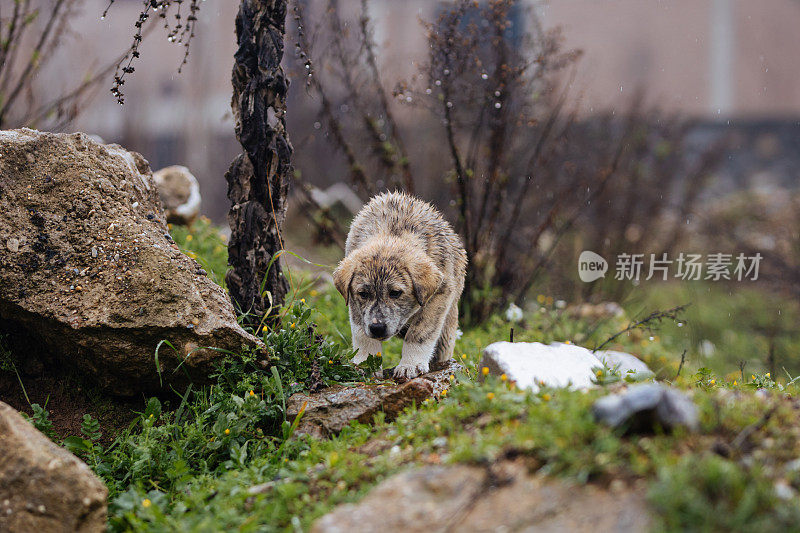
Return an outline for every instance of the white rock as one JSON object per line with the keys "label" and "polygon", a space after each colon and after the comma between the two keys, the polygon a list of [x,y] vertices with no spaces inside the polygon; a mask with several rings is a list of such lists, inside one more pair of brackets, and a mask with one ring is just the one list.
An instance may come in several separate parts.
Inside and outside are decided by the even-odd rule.
{"label": "white rock", "polygon": [[159,170],[153,173],[153,179],[156,184],[167,218],[168,222],[180,224],[189,224],[200,212],[201,198],[198,181],[185,166],[174,165]]}
{"label": "white rock", "polygon": [[627,353],[611,350],[606,351],[598,351],[593,353],[600,361],[605,363],[609,368],[618,370],[623,377],[627,374],[633,374],[638,377],[642,377],[653,374],[647,365],[635,356]]}
{"label": "white rock", "polygon": [[589,350],[575,345],[559,343],[548,345],[540,343],[523,343],[497,342],[490,345],[484,350],[481,368],[488,367],[490,374],[498,376],[505,374],[520,387],[530,388],[536,392],[542,382],[548,386],[582,388],[591,387],[595,369],[603,365]]}
{"label": "white rock", "polygon": [[577,389],[593,387],[597,369],[603,368],[603,360],[610,367],[615,368],[619,364],[618,370],[624,376],[631,370],[638,377],[644,377],[652,374],[647,366],[633,355],[621,352],[609,351],[594,353],[586,348],[572,344],[554,343],[547,345],[540,343],[523,343],[497,342],[485,347],[480,367],[488,367],[490,374],[497,376],[504,374],[519,387],[528,388],[536,392],[542,383],[551,387],[568,387]]}
{"label": "white rock", "polygon": [[359,212],[363,206],[363,202],[353,190],[343,183],[337,183],[323,190],[315,188],[310,191],[311,197],[320,207],[330,209],[336,204],[341,204],[346,210],[354,215]]}

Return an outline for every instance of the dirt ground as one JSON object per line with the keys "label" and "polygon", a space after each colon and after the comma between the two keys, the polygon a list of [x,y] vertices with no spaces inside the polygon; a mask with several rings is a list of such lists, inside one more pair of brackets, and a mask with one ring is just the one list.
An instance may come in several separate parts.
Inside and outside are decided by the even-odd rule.
{"label": "dirt ground", "polygon": [[30,415],[32,411],[30,404],[38,403],[50,412],[50,419],[57,434],[61,437],[80,435],[81,423],[84,414],[89,414],[100,422],[103,434],[101,441],[104,445],[110,443],[118,433],[126,428],[136,416],[135,411],[143,411],[144,399],[114,399],[102,396],[94,388],[80,383],[72,377],[46,375],[18,377],[14,372],[0,372],[0,401],[4,402],[19,411]]}

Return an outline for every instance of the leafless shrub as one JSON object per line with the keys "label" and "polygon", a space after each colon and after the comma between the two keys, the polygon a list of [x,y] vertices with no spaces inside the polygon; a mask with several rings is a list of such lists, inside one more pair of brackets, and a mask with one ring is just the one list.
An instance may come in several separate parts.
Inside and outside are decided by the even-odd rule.
{"label": "leafless shrub", "polygon": [[[524,298],[543,273],[552,272],[554,253],[564,237],[586,234],[588,242],[606,241],[605,229],[614,229],[611,240],[619,239],[618,233],[653,212],[638,205],[643,190],[657,186],[664,194],[678,178],[673,159],[657,157],[661,140],[674,141],[672,127],[658,134],[651,132],[637,100],[627,114],[594,124],[576,119],[576,98],[568,91],[579,51],[563,49],[560,31],[542,29],[534,15],[512,0],[493,0],[484,5],[464,0],[445,6],[434,21],[423,22],[430,54],[413,79],[395,84],[390,97],[381,79],[365,0],[357,24],[343,19],[337,0],[329,0],[322,22],[310,26],[307,3],[299,0],[294,7],[297,43],[296,54],[306,74],[306,91],[319,102],[319,119],[326,127],[329,141],[346,159],[347,180],[364,200],[381,189],[399,188],[427,197],[447,213],[464,239],[470,263],[461,312],[467,322],[477,322],[507,303]],[[317,216],[314,221],[322,234],[334,235],[330,219]],[[703,182],[686,186],[686,198],[695,198]],[[638,164],[658,169],[654,176],[635,170]],[[435,159],[424,158],[428,146],[434,145]],[[575,263],[568,268],[574,278]]]}
{"label": "leafless shrub", "polygon": [[[125,75],[135,72],[134,61],[140,57],[139,47],[144,38],[147,21],[153,17],[161,20],[169,42],[179,44],[184,47],[184,55],[178,70],[179,74],[188,61],[190,44],[195,35],[195,30],[200,0],[142,0],[143,6],[134,25],[135,31],[130,48],[126,51],[115,65],[114,82],[110,90],[120,105],[124,104],[124,94],[122,88],[125,82]],[[116,0],[110,0],[101,18],[105,18]],[[188,13],[182,11],[184,4],[188,4]],[[149,25],[147,29],[153,29]]]}
{"label": "leafless shrub", "polygon": [[78,0],[15,0],[12,5],[6,3],[0,10],[0,128],[10,128],[24,126],[34,126],[46,122],[51,129],[58,129],[73,120],[85,104],[92,91],[111,70],[107,67],[86,74],[81,82],[71,89],[56,97],[37,94],[33,82],[38,73],[52,60],[53,53],[69,34],[69,23],[82,2]]}

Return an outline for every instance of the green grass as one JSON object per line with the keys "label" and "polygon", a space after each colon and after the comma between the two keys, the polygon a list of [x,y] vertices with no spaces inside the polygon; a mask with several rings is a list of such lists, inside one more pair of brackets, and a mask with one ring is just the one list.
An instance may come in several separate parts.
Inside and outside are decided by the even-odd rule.
{"label": "green grass", "polygon": [[[736,286],[699,282],[656,284],[638,290],[626,305],[629,313],[689,303],[682,327],[666,323],[660,337],[677,352],[687,348],[689,358],[698,366],[708,367],[721,374],[737,373],[739,364],[743,360],[749,373],[773,371],[784,376],[783,367],[793,376],[800,372],[800,309],[798,302],[783,296],[764,292],[749,285]],[[770,362],[770,352],[773,352],[774,363]]]}
{"label": "green grass", "polygon": [[[731,375],[708,368],[704,361],[690,360],[677,375],[681,352],[687,345],[684,330],[668,324],[658,331],[635,330],[619,337],[612,347],[640,355],[661,378],[691,393],[700,411],[701,429],[696,435],[684,432],[632,435],[597,424],[590,413],[591,404],[619,379],[600,375],[601,388],[587,392],[546,389],[536,393],[520,390],[506,380],[490,377],[481,383],[478,379],[481,349],[495,340],[506,340],[513,326],[515,341],[569,341],[592,348],[629,324],[627,317],[597,323],[574,319],[546,298],[513,324],[498,315],[479,327],[464,331],[456,346],[456,356],[466,368],[448,394],[411,409],[389,424],[378,414],[374,425],[353,423],[336,437],[325,441],[291,438],[294,427],[285,417],[285,399],[294,392],[307,390],[314,364],[324,383],[362,381],[371,369],[352,367],[347,314],[343,298],[329,285],[296,271],[282,324],[264,334],[272,364],[262,365],[257,354],[244,353],[220,367],[213,387],[193,387],[168,400],[150,399],[135,421],[108,446],[99,444],[102,429],[90,417],[84,419],[81,435],[56,439],[84,458],[109,487],[111,531],[307,531],[314,520],[342,502],[356,501],[381,480],[410,465],[462,463],[482,465],[511,456],[523,459],[532,471],[605,486],[615,479],[645,479],[657,529],[665,531],[799,530],[800,510],[796,500],[782,500],[774,489],[776,482],[800,489],[800,472],[786,468],[800,453],[800,428],[792,395],[799,391],[791,380],[758,372]],[[194,254],[215,280],[225,278],[225,250],[216,228],[201,220],[190,228],[172,228],[180,248]],[[666,291],[651,298],[663,308],[685,303],[684,294],[671,295]],[[399,359],[400,343],[386,343],[383,359],[368,363],[390,365]],[[724,318],[714,319],[712,309],[703,307],[695,318],[724,329]],[[39,407],[32,417],[37,426],[47,429],[47,412]],[[743,303],[720,295],[719,308],[735,308]],[[325,341],[312,342],[311,326]],[[769,391],[765,398],[754,393],[759,387]]]}

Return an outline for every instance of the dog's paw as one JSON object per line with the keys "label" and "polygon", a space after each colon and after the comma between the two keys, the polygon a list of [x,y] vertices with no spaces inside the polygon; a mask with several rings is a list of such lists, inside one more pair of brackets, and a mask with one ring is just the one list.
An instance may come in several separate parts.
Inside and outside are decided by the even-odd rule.
{"label": "dog's paw", "polygon": [[402,381],[406,381],[417,377],[428,372],[428,364],[412,364],[408,365],[398,364],[393,371],[393,377],[397,380]]}

